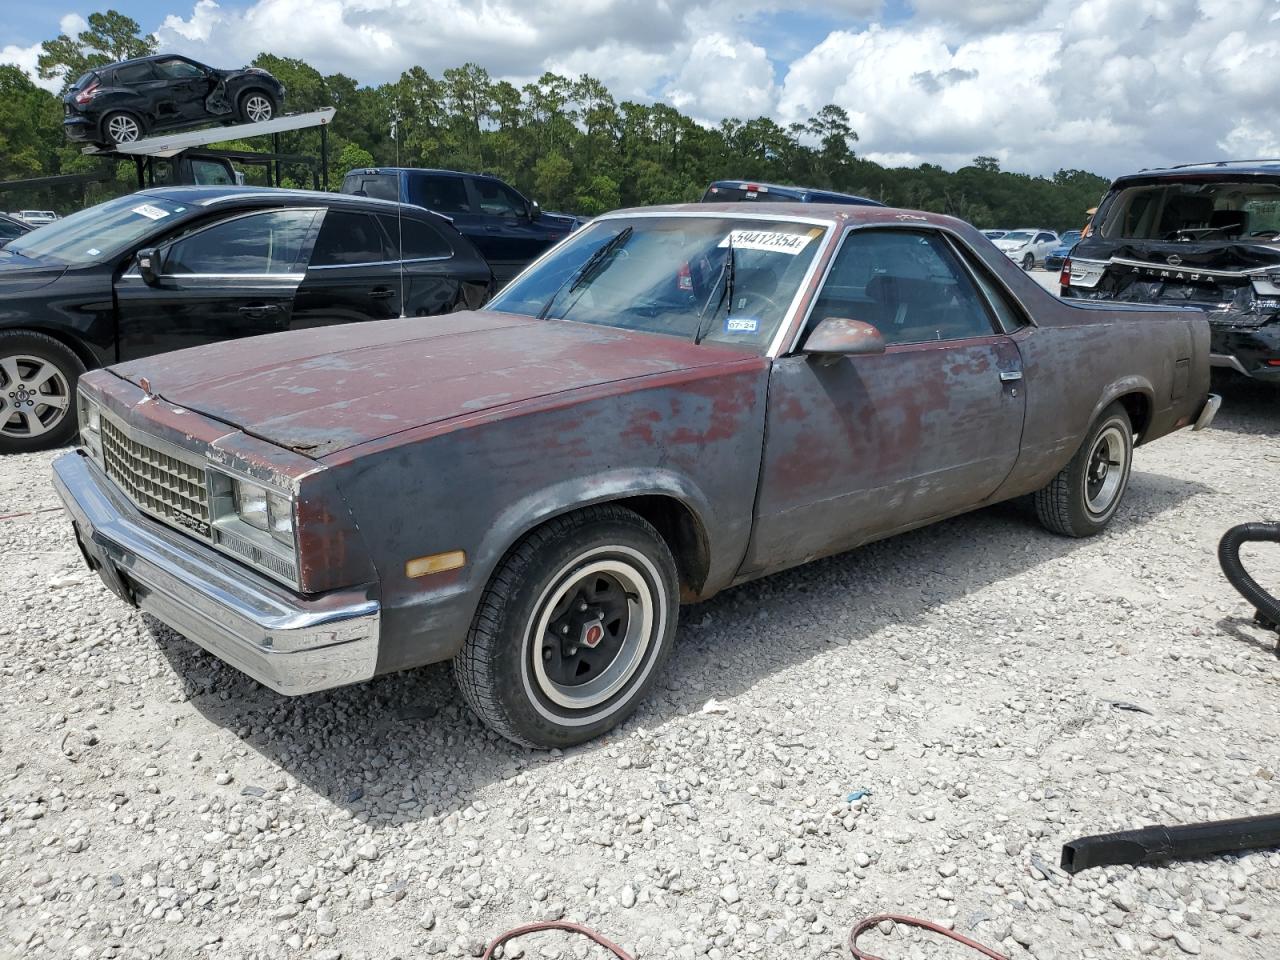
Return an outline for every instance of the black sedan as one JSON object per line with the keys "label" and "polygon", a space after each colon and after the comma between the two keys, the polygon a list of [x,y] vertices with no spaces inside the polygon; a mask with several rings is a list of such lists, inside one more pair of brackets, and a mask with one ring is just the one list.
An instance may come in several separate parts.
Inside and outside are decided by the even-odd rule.
{"label": "black sedan", "polygon": [[200,344],[287,330],[404,316],[426,316],[482,306],[492,289],[492,271],[477,250],[443,217],[411,205],[334,194],[235,187],[154,188],[89,208],[14,240],[0,251],[0,453],[37,450],[69,442],[76,429],[73,401],[77,379],[85,369]]}
{"label": "black sedan", "polygon": [[285,92],[283,86],[267,71],[252,67],[228,70],[216,69],[181,56],[160,55],[115,63],[91,70],[79,78],[64,97],[64,131],[69,139],[108,145],[135,141],[150,133],[220,121],[254,123],[268,121],[279,113]]}
{"label": "black sedan", "polygon": [[0,248],[12,240],[29,232],[33,229],[32,225],[16,218],[0,213]]}

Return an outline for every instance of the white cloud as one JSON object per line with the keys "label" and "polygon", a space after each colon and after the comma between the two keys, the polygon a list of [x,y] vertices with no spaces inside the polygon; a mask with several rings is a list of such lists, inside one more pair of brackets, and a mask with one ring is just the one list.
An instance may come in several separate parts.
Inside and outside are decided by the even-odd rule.
{"label": "white cloud", "polygon": [[41,80],[37,74],[37,62],[42,46],[38,43],[28,47],[22,47],[10,44],[0,48],[0,64],[15,64],[31,77],[36,84],[54,93],[58,92],[61,88],[61,81],[56,78],[49,80]]}
{"label": "white cloud", "polygon": [[[262,51],[306,60],[325,73],[344,72],[367,84],[390,80],[415,63],[435,74],[469,60],[518,84],[549,70],[569,75],[587,73],[604,81],[618,99],[666,99],[702,122],[771,113],[784,123],[805,119],[832,101],[848,109],[865,155],[887,162],[936,162],[953,168],[983,153],[999,157],[1006,168],[1043,173],[1071,165],[1111,173],[1164,163],[1223,156],[1280,152],[1280,130],[1274,122],[1276,64],[1280,62],[1280,0],[1073,0],[1067,5],[1038,0],[911,0],[912,18],[888,27],[868,22],[883,10],[882,0],[834,0],[820,10],[837,28],[821,38],[789,28],[788,10],[814,11],[801,0],[441,0],[253,0],[242,7],[200,0],[183,13],[170,14],[156,29],[163,47],[221,65],[241,65]],[[33,74],[38,48],[9,45],[0,54]],[[77,14],[67,14],[61,28],[72,34],[85,25]]]}

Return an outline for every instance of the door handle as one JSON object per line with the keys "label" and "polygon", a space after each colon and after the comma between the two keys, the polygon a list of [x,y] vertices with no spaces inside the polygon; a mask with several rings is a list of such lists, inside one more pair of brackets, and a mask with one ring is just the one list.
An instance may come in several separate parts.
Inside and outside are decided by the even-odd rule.
{"label": "door handle", "polygon": [[255,319],[277,314],[281,312],[281,306],[273,304],[260,304],[256,305],[248,305],[240,307],[238,311],[242,316]]}
{"label": "door handle", "polygon": [[1006,371],[1000,371],[999,377],[1002,382],[1009,382],[1018,381],[1023,378],[1023,373],[1019,370],[1008,370]]}
{"label": "door handle", "polygon": [[371,299],[387,299],[393,297],[396,292],[392,289],[383,287],[372,289],[369,294]]}

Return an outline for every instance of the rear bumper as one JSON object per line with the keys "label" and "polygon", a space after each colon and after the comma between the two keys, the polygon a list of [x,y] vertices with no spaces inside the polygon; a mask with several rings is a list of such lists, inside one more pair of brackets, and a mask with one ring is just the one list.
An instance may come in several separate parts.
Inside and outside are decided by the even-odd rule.
{"label": "rear bumper", "polygon": [[1271,364],[1267,361],[1280,360],[1280,322],[1273,321],[1262,326],[1226,328],[1211,324],[1211,365],[1232,369],[1241,374],[1261,380],[1280,383],[1280,364]]}
{"label": "rear bumper", "polygon": [[63,128],[65,135],[70,139],[80,141],[88,141],[93,140],[97,132],[97,125],[86,116],[72,113],[64,117]]}
{"label": "rear bumper", "polygon": [[298,695],[359,682],[373,677],[378,656],[381,608],[367,587],[309,597],[297,595],[209,548],[142,515],[89,458],[76,450],[53,461],[54,484],[72,520],[77,540],[88,564],[119,598],[144,610],[232,666],[281,694]]}

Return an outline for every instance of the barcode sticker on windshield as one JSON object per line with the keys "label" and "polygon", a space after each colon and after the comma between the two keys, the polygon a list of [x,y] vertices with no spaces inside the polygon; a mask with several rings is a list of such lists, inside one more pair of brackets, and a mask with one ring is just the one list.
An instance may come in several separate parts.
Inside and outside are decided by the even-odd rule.
{"label": "barcode sticker on windshield", "polygon": [[801,234],[767,231],[733,230],[718,246],[723,248],[731,245],[736,249],[778,252],[794,255],[801,253],[813,238],[812,233]]}
{"label": "barcode sticker on windshield", "polygon": [[132,209],[133,212],[152,220],[159,220],[169,216],[169,212],[149,204],[144,204]]}

